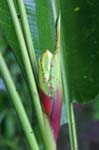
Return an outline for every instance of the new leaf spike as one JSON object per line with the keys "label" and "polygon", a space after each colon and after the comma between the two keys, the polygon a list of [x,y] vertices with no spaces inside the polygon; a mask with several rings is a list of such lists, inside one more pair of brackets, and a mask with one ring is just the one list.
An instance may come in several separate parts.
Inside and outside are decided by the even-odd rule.
{"label": "new leaf spike", "polygon": [[60,126],[60,120],[62,105],[62,95],[61,78],[60,60],[59,54],[60,44],[60,18],[59,16],[57,23],[56,31],[57,29],[56,36],[56,48],[53,55],[48,49],[45,53],[44,53],[42,57],[39,61],[39,81],[40,97],[42,105],[43,105],[44,111],[47,115],[48,116],[51,127],[52,128],[55,139],[56,140],[57,140]]}

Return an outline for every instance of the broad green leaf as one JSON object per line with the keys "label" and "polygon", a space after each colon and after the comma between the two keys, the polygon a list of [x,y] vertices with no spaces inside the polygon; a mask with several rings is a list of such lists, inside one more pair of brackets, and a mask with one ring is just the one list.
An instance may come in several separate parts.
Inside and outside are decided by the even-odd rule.
{"label": "broad green leaf", "polygon": [[85,0],[87,1],[79,0],[74,1],[72,0],[60,0],[62,17],[62,22],[63,32],[65,47],[63,53],[64,53],[65,65],[67,71],[67,75],[69,90],[71,98],[72,101],[81,102],[87,103],[95,98],[99,92],[99,41],[99,25],[98,21],[99,11],[98,9],[99,3],[97,0]]}

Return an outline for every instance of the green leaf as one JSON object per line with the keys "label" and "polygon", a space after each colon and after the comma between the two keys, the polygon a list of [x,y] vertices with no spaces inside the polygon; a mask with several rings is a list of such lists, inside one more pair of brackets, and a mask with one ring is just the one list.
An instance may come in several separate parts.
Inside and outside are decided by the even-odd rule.
{"label": "green leaf", "polygon": [[60,0],[62,17],[62,24],[64,40],[64,48],[63,52],[65,63],[67,77],[70,95],[72,101],[81,102],[85,103],[89,102],[95,98],[99,92],[99,68],[98,70],[99,62],[99,31],[98,14],[99,16],[98,10],[99,2],[97,2],[97,0],[92,1],[90,0],[82,1],[84,0],[75,0],[77,1],[69,0]]}
{"label": "green leaf", "polygon": [[7,1],[5,0],[1,1],[0,2],[0,28],[4,34],[8,42],[17,58],[20,64],[21,64],[20,61],[21,63],[21,58],[19,50],[20,49],[18,43],[17,37],[15,32],[13,24],[9,10],[7,3]]}
{"label": "green leaf", "polygon": [[[37,26],[39,38],[39,43],[40,44],[36,45],[37,49],[39,49],[45,51],[46,49],[53,50],[54,50],[55,42],[55,26],[53,16],[53,14],[51,2],[50,0],[47,1],[43,0],[39,1],[41,0],[35,0],[35,6],[36,16]],[[30,1],[32,0],[28,0]]]}

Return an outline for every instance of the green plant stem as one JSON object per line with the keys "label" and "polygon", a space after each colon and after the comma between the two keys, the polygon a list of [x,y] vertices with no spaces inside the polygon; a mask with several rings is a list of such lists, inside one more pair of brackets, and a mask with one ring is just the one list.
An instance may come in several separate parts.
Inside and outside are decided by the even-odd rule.
{"label": "green plant stem", "polygon": [[74,112],[73,103],[71,103],[71,115],[72,119],[71,117],[72,121],[72,128],[73,132],[72,130],[73,134],[73,138],[74,144],[74,149],[72,150],[78,150],[78,146],[77,135],[76,127],[75,118]]}
{"label": "green plant stem", "polygon": [[23,0],[17,0],[17,2],[19,9],[22,23],[23,31],[24,31],[24,35],[26,42],[27,48],[31,63],[33,67],[33,70],[35,75],[36,81],[38,81],[38,77],[37,79],[38,73],[38,68],[37,61],[34,48],[32,39],[31,35],[28,21],[25,8]]}
{"label": "green plant stem", "polygon": [[33,131],[29,122],[27,115],[25,111],[22,103],[17,91],[16,90],[14,83],[12,79],[9,71],[6,64],[4,59],[1,53],[0,54],[0,72],[2,76],[6,86],[11,99],[13,103],[19,118],[23,128],[25,134],[28,141],[29,145],[31,149],[32,150],[39,150],[39,146],[38,145]]}
{"label": "green plant stem", "polygon": [[[44,120],[44,116],[42,110],[39,97],[35,81],[34,76],[33,74],[31,65],[27,51],[27,49],[24,38],[22,32],[19,21],[17,15],[13,0],[7,0],[8,5],[10,12],[13,22],[17,37],[19,43],[20,49],[21,54],[24,66],[29,85],[32,98],[35,108],[36,113],[39,126],[42,138],[44,145],[45,150],[54,150],[56,149],[52,149],[52,145],[53,145],[55,144],[50,144],[50,149],[49,146],[49,141],[47,139],[46,135],[47,129],[48,127],[45,128]],[[54,141],[52,141],[52,138],[50,133],[50,138],[52,142],[54,143]]]}
{"label": "green plant stem", "polygon": [[68,121],[69,131],[70,142],[71,150],[78,150],[77,135],[76,130],[75,119],[74,114],[73,105],[71,101],[70,94],[69,96],[69,91],[67,79],[67,74],[65,69],[66,65],[64,68],[64,63],[65,65],[64,60],[63,58],[65,57],[61,56],[62,58],[62,72],[63,86],[64,94],[64,98],[66,105],[66,109]]}
{"label": "green plant stem", "polygon": [[[71,116],[70,103],[70,97],[69,97],[67,84],[65,76],[64,67],[63,69],[62,67],[62,72],[63,86],[64,95],[64,99],[66,106],[66,113],[68,114],[66,114],[68,122],[69,130],[69,134],[70,142],[71,150],[73,150],[73,138],[72,125]],[[61,66],[63,67],[63,65]],[[62,60],[62,62],[63,62],[63,61]]]}

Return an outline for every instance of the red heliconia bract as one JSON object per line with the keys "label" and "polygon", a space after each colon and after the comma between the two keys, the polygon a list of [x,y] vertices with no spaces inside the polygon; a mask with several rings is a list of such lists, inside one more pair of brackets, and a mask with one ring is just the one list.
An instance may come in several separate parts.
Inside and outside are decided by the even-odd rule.
{"label": "red heliconia bract", "polygon": [[51,125],[54,135],[56,142],[59,134],[60,124],[61,113],[62,107],[62,92],[60,87],[58,85],[56,93],[52,101],[53,101],[52,104],[52,106],[50,116],[50,121]]}
{"label": "red heliconia bract", "polygon": [[52,99],[52,97],[48,96],[41,90],[40,91],[40,96],[41,102],[43,106],[44,110],[47,115],[49,119],[50,124],[54,135],[55,141],[57,141],[59,133],[60,125],[61,112],[62,108],[62,91],[60,85],[58,85],[55,95]]}
{"label": "red heliconia bract", "polygon": [[40,89],[39,95],[40,94],[41,103],[43,106],[45,113],[49,116],[50,115],[51,105],[51,101],[49,96],[47,95]]}

